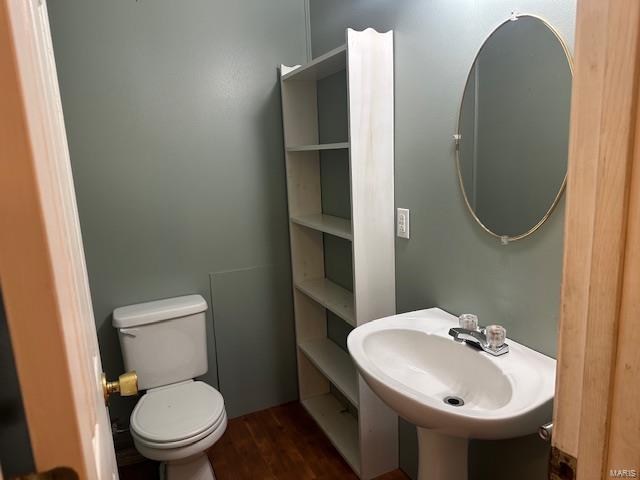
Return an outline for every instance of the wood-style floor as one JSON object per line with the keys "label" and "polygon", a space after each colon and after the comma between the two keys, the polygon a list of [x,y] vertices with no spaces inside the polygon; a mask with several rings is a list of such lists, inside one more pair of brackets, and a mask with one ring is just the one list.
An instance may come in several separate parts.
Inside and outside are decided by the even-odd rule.
{"label": "wood-style floor", "polygon": [[[230,420],[225,434],[208,452],[213,465],[217,480],[332,480],[336,479],[357,480],[356,476],[301,405],[297,401]],[[120,480],[137,479],[157,479],[157,464],[150,462],[120,469]],[[398,469],[382,476],[377,480],[408,480],[407,476]]]}

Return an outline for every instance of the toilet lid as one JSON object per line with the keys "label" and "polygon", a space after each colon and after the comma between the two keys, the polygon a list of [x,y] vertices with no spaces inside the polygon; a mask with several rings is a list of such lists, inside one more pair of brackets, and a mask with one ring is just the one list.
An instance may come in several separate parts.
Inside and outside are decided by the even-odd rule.
{"label": "toilet lid", "polygon": [[131,416],[131,427],[136,434],[142,438],[158,443],[172,442],[196,436],[211,427],[222,416],[224,409],[224,403],[222,395],[215,389],[204,382],[196,381],[189,381],[164,387],[160,387],[149,391],[139,400]]}

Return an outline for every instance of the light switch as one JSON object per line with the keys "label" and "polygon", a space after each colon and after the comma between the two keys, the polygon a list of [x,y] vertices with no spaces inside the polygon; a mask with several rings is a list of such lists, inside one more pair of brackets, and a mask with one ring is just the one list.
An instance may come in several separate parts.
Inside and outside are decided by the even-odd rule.
{"label": "light switch", "polygon": [[409,209],[397,208],[397,237],[409,239],[410,237],[410,213]]}

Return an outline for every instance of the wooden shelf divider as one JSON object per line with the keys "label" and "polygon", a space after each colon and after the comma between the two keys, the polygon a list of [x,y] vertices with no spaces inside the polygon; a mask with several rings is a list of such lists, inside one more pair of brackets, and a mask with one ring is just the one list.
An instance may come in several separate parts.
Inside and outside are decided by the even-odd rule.
{"label": "wooden shelf divider", "polygon": [[325,233],[329,234],[351,241],[352,239],[352,230],[351,223],[349,220],[329,215],[320,213],[316,214],[293,216],[290,218],[291,222]]}
{"label": "wooden shelf divider", "polygon": [[320,279],[313,279],[294,283],[296,288],[332,312],[343,320],[352,327],[356,327],[353,302],[353,293],[324,277]]}
{"label": "wooden shelf divider", "polygon": [[349,149],[349,142],[340,142],[338,143],[317,144],[307,145],[290,146],[286,148],[287,152],[295,152],[318,151],[330,150]]}
{"label": "wooden shelf divider", "polygon": [[347,57],[347,45],[342,45],[320,56],[303,66],[287,67],[287,71],[282,76],[282,81],[295,80],[300,81],[319,80],[326,77],[346,69]]}
{"label": "wooden shelf divider", "polygon": [[323,339],[309,340],[299,344],[299,348],[316,367],[349,401],[353,406],[358,407],[358,396],[357,377],[355,367],[350,356],[331,340],[324,338]]}

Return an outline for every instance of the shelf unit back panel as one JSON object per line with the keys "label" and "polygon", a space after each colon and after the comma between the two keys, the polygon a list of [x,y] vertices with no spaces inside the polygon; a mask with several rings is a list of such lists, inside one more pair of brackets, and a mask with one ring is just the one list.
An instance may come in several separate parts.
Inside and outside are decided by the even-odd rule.
{"label": "shelf unit back panel", "polygon": [[346,70],[337,73],[322,79],[317,82],[317,103],[319,131],[319,140],[321,144],[340,142],[348,142],[349,135],[348,128],[348,103],[347,80]]}
{"label": "shelf unit back panel", "polygon": [[[325,311],[323,307],[299,291],[294,290],[293,296],[294,300],[296,339],[296,345],[313,340],[321,339],[326,337],[326,324],[323,320],[325,316]],[[327,379],[306,357],[297,346],[298,379],[300,400],[302,400],[325,394],[330,391],[330,385]]]}
{"label": "shelf unit back panel", "polygon": [[294,147],[306,145],[316,145],[319,143],[317,113],[317,94],[316,81],[299,81],[281,82],[283,114],[285,147]]}
{"label": "shelf unit back panel", "polygon": [[316,213],[321,210],[321,197],[320,164],[318,153],[313,151],[288,152],[286,160],[287,183],[289,204],[289,216],[302,216]]}
{"label": "shelf unit back panel", "polygon": [[[346,69],[320,79],[317,83],[317,101],[319,140],[322,145],[348,140],[348,102]],[[349,149],[320,150],[321,188],[322,212],[351,221],[351,199],[349,165]],[[324,253],[325,275],[332,282],[352,292],[353,291],[352,242],[329,235],[324,235]],[[350,315],[348,319],[343,316],[336,318],[329,312],[327,316],[327,337],[346,350],[346,338],[355,325],[355,317],[353,313],[353,295],[350,294]]]}

